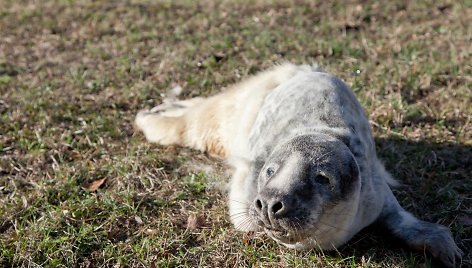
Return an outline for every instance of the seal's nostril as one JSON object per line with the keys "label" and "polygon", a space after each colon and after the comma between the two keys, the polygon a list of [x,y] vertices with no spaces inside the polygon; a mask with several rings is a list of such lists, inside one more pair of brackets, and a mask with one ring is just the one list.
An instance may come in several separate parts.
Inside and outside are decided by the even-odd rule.
{"label": "seal's nostril", "polygon": [[282,202],[277,202],[273,204],[272,207],[272,212],[275,214],[283,209],[283,205]]}
{"label": "seal's nostril", "polygon": [[261,209],[262,211],[262,201],[261,203],[260,199],[256,199],[255,204],[256,209],[260,211]]}

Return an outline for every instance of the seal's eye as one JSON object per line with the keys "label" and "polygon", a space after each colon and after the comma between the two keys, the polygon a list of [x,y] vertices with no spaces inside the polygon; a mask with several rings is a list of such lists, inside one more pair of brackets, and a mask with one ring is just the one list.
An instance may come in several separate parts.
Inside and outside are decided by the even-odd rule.
{"label": "seal's eye", "polygon": [[266,172],[266,176],[269,177],[271,177],[275,172],[276,171],[272,168],[270,167],[268,168],[267,168]]}
{"label": "seal's eye", "polygon": [[320,184],[325,185],[330,184],[330,182],[329,178],[321,174],[319,174],[315,177],[315,181]]}

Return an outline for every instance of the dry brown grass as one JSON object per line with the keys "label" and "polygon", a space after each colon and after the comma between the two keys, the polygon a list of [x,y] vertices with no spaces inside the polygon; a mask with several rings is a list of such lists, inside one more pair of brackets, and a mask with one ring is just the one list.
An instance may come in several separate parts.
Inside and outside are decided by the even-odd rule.
{"label": "dry brown grass", "polygon": [[[2,0],[0,8],[0,266],[92,267],[99,266],[163,267],[172,266],[233,266],[406,267],[429,266],[431,259],[394,243],[377,232],[364,231],[337,252],[295,252],[282,248],[262,235],[236,233],[229,224],[220,181],[227,179],[222,163],[195,152],[179,148],[163,148],[145,143],[142,135],[135,135],[131,123],[137,111],[161,102],[160,94],[176,85],[183,86],[185,97],[217,93],[225,86],[279,61],[318,62],[350,84],[369,114],[379,151],[388,168],[404,185],[395,192],[403,206],[424,219],[450,226],[459,245],[465,252],[463,267],[472,266],[472,181],[472,103],[471,80],[472,7],[469,1],[394,1],[369,1],[329,2],[296,1],[297,5],[287,1],[178,1],[122,1],[115,3],[87,1],[24,1]],[[97,192],[85,191],[80,185],[105,178],[105,182]],[[187,218],[196,214],[199,223],[188,229]],[[217,165],[216,172],[205,167]]]}

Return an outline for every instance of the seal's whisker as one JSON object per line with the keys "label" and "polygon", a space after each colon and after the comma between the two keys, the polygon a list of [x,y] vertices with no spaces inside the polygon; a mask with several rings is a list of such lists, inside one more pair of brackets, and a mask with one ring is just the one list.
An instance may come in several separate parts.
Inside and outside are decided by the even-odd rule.
{"label": "seal's whisker", "polygon": [[238,220],[248,218],[250,217],[248,215],[244,213],[239,213],[241,214],[237,213],[239,214],[230,215],[230,219],[233,220]]}
{"label": "seal's whisker", "polygon": [[242,211],[248,212],[251,210],[249,208],[245,207],[240,207],[236,208],[231,209],[239,212]]}
{"label": "seal's whisker", "polygon": [[230,215],[230,219],[235,220],[236,220],[247,217],[247,215],[245,214],[242,214],[238,215]]}
{"label": "seal's whisker", "polygon": [[241,226],[242,228],[244,224],[245,226],[245,222],[249,219],[246,218],[243,218],[235,227],[238,229],[242,229]]}
{"label": "seal's whisker", "polygon": [[302,237],[300,231],[302,228],[300,221],[301,221],[297,216],[294,221],[294,225],[299,225],[297,226],[299,227],[295,226],[295,236],[297,240],[297,241],[301,241],[302,239]]}
{"label": "seal's whisker", "polygon": [[[295,225],[295,222],[291,221],[293,222],[288,222],[288,224],[290,227],[290,233],[293,233],[295,235],[295,239],[298,240],[298,234],[297,229]],[[293,240],[292,238],[291,240]]]}
{"label": "seal's whisker", "polygon": [[241,210],[245,211],[249,211],[250,209],[247,207],[241,207],[237,208],[233,208],[232,210],[236,210],[241,211]]}
{"label": "seal's whisker", "polygon": [[233,219],[238,219],[242,217],[247,217],[249,216],[245,213],[236,213],[238,214],[234,214],[230,215],[230,218]]}
{"label": "seal's whisker", "polygon": [[230,217],[243,216],[249,216],[249,215],[248,211],[243,211],[245,210],[239,212],[235,212],[231,214],[229,214]]}
{"label": "seal's whisker", "polygon": [[228,201],[233,202],[239,203],[242,204],[249,206],[250,206],[250,203],[239,200],[233,199],[228,199]]}
{"label": "seal's whisker", "polygon": [[253,222],[251,218],[249,217],[247,217],[243,219],[236,227],[238,229],[247,230],[251,228],[249,228],[253,223]]}
{"label": "seal's whisker", "polygon": [[[243,223],[247,221],[252,221],[252,220],[248,213],[248,209],[243,209],[241,210],[243,211],[230,214],[229,216],[232,221],[239,221],[238,226],[236,226],[236,228],[243,227]],[[241,226],[239,226],[240,224]]]}

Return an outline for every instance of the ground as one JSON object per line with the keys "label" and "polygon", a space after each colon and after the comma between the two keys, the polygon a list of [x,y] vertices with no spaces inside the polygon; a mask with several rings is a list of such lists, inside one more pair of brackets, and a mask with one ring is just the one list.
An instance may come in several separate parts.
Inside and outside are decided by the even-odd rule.
{"label": "ground", "polygon": [[372,227],[358,235],[345,246],[334,252],[296,252],[279,246],[264,235],[238,233],[230,225],[225,204],[225,183],[229,177],[223,162],[184,148],[164,147],[146,143],[142,134],[134,132],[132,121],[138,111],[160,103],[163,93],[177,86],[183,87],[183,97],[206,96],[220,92],[228,85],[281,61],[300,63],[318,62],[351,86],[369,115],[379,154],[388,169],[403,185],[394,191],[401,204],[420,218],[450,227],[459,246],[464,252],[463,267],[472,266],[472,66],[472,3],[468,1],[340,1],[239,1],[70,1],[64,0],[32,1],[1,0],[0,8],[0,266],[89,267],[224,267],[429,267],[435,263],[426,254],[410,251]]}

